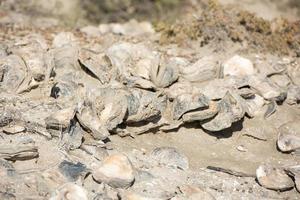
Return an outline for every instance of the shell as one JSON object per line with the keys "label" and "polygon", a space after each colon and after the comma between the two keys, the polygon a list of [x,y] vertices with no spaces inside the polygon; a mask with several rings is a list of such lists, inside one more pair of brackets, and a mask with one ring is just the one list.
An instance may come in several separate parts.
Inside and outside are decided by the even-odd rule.
{"label": "shell", "polygon": [[202,122],[201,124],[203,128],[209,131],[220,131],[227,128],[231,127],[232,123],[236,122],[240,120],[244,117],[246,110],[245,106],[244,105],[244,101],[241,97],[236,94],[232,92],[227,92],[223,99],[218,103],[219,109],[219,113],[212,119],[207,122]]}
{"label": "shell", "polygon": [[160,117],[161,113],[165,110],[167,102],[166,96],[157,94],[156,93],[143,90],[136,89],[132,89],[129,95],[126,95],[127,97],[128,112],[128,116],[126,119],[126,123],[129,124],[137,122],[146,121],[151,120],[151,119]]}
{"label": "shell", "polygon": [[208,108],[209,103],[209,99],[204,95],[200,93],[193,94],[185,93],[187,94],[183,94],[174,99],[172,110],[174,120],[178,120],[184,114],[190,111],[192,111],[198,109],[203,109]]}
{"label": "shell", "polygon": [[286,102],[291,105],[296,104],[300,102],[300,86],[298,86],[292,85],[288,87],[287,94]]}
{"label": "shell", "polygon": [[281,94],[281,90],[267,78],[263,78],[256,76],[252,76],[249,81],[249,83],[250,87],[258,92],[258,94],[265,98],[266,100],[270,100],[278,98]]}
{"label": "shell", "polygon": [[260,185],[268,189],[281,191],[288,190],[294,187],[294,183],[292,179],[287,175],[283,169],[276,168],[269,165],[260,165],[256,171],[256,176],[258,181]]}
{"label": "shell", "polygon": [[16,55],[10,55],[1,59],[0,60],[0,70],[2,75],[1,78],[1,88],[9,92],[16,92],[17,90],[23,82],[27,74],[26,66],[21,57],[20,57]]}
{"label": "shell", "polygon": [[299,121],[295,120],[287,123],[280,126],[278,130],[279,134],[278,133],[277,145],[279,149],[283,152],[288,152],[293,151],[300,148],[300,130],[299,125],[300,127]]}
{"label": "shell", "polygon": [[218,114],[220,107],[219,107],[217,102],[213,101],[212,100],[209,104],[208,109],[206,109],[198,111],[193,111],[186,113],[182,116],[183,121],[186,122],[201,121],[209,119],[214,117]]}
{"label": "shell", "polygon": [[159,65],[153,65],[150,70],[150,79],[156,86],[160,88],[164,88],[169,86],[176,81],[179,77],[179,73],[178,64],[176,59],[171,59],[167,61],[166,62],[166,58],[162,59]]}
{"label": "shell", "polygon": [[91,104],[92,103],[86,102],[85,102],[83,106],[80,108],[76,114],[76,116],[81,126],[91,134],[95,139],[100,140],[104,140],[110,135],[107,129],[102,123],[98,117],[96,112],[92,109]]}
{"label": "shell", "polygon": [[201,82],[209,80],[211,80],[218,77],[218,74],[219,70],[217,66],[217,64],[213,56],[207,56],[198,60],[198,61],[191,65],[189,65],[188,61],[184,61],[186,62],[180,67],[180,75],[182,78],[191,82]]}

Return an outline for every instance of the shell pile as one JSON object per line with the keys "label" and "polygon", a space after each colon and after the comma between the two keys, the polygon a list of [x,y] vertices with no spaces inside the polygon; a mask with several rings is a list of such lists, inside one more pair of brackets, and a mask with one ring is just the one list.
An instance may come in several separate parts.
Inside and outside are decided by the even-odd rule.
{"label": "shell pile", "polygon": [[[65,161],[57,165],[61,173],[57,173],[46,168],[40,171],[42,180],[55,182],[53,187],[58,189],[52,194],[47,194],[53,199],[88,199],[86,190],[78,184],[79,177],[87,177],[85,184],[97,183],[103,192],[93,199],[200,199],[204,195],[206,199],[214,199],[212,195],[197,187],[181,187],[187,189],[177,192],[180,196],[176,197],[175,191],[182,174],[173,179],[157,179],[140,170],[135,170],[129,158],[122,154],[108,156],[102,151],[103,147],[107,148],[110,136],[116,134],[123,137],[128,136],[135,137],[142,134],[173,131],[190,124],[207,132],[222,135],[225,131],[243,123],[244,118],[269,118],[275,113],[280,105],[284,103],[295,106],[300,102],[300,71],[299,58],[273,58],[266,55],[226,55],[221,61],[216,54],[191,56],[190,52],[183,52],[176,47],[161,47],[156,44],[157,33],[148,25],[135,22],[122,27],[111,25],[105,25],[98,27],[86,27],[79,32],[90,42],[85,43],[76,34],[69,32],[56,33],[50,40],[42,34],[29,34],[6,41],[0,47],[0,126],[5,134],[12,137],[16,134],[31,133],[41,135],[49,141],[58,141],[58,151],[74,156],[73,162]],[[294,183],[290,176],[294,176],[298,182],[297,170],[280,170],[267,166],[258,168],[258,181],[264,187],[276,190],[284,190],[294,188]],[[187,157],[168,147],[155,149],[149,161],[173,170],[188,170],[189,166]],[[279,127],[278,147],[281,151],[290,153],[300,148],[299,122],[290,122]],[[5,160],[14,161],[35,159],[40,155],[33,141],[26,141],[21,139],[15,144],[17,148],[9,148],[3,145],[1,155]],[[95,35],[116,38],[109,41],[95,41]],[[170,192],[162,186],[167,182],[174,190]],[[141,40],[137,35],[149,36],[149,41]],[[75,162],[84,160],[87,166]],[[11,168],[6,162],[1,168]],[[149,190],[156,194],[148,198]],[[135,30],[130,28],[131,24],[137,26]],[[37,184],[44,181],[33,179]],[[113,188],[119,188],[117,195]],[[279,181],[277,174],[283,177]],[[124,191],[131,187],[133,191]],[[138,188],[143,184],[145,189]],[[135,35],[137,39],[130,39]]]}

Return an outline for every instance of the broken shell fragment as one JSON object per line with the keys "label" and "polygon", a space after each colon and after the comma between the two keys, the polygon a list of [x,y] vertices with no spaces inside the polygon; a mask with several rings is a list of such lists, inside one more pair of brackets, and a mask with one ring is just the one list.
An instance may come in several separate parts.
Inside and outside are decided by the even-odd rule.
{"label": "broken shell fragment", "polygon": [[277,145],[279,149],[283,152],[288,152],[293,151],[300,148],[300,132],[299,125],[300,127],[299,121],[295,120],[282,125],[283,126],[280,126],[278,130],[279,132],[277,141]]}
{"label": "broken shell fragment", "polygon": [[88,200],[87,191],[82,187],[74,183],[66,183],[56,190],[55,194],[49,199],[51,200]]}
{"label": "broken shell fragment", "polygon": [[294,187],[294,183],[292,179],[287,175],[283,169],[276,168],[268,165],[261,165],[256,171],[256,176],[259,184],[264,187],[268,189],[275,190],[284,191],[290,189]]}
{"label": "broken shell fragment", "polygon": [[102,165],[98,168],[93,169],[93,177],[96,181],[101,182],[103,182],[113,187],[118,188],[127,188],[131,186],[135,179],[133,167],[129,159],[125,155],[121,154],[115,154],[105,158]]}

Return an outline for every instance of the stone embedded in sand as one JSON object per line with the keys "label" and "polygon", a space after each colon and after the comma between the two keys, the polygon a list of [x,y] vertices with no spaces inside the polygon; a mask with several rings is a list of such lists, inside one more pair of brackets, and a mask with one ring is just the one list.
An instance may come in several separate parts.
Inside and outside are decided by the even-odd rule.
{"label": "stone embedded in sand", "polygon": [[296,165],[296,166],[289,167],[285,169],[289,174],[290,175],[294,178],[295,186],[298,192],[300,192],[300,165]]}
{"label": "stone embedded in sand", "polygon": [[206,200],[215,200],[214,196],[209,193],[203,189],[198,187],[192,186],[181,186],[179,188],[182,193],[172,198],[171,200]]}
{"label": "stone embedded in sand", "polygon": [[300,125],[299,120],[295,120],[282,125],[282,126],[279,127],[279,133],[277,141],[277,145],[280,150],[284,152],[288,152],[296,150],[300,148]]}
{"label": "stone embedded in sand", "polygon": [[235,55],[224,63],[223,66],[223,72],[224,76],[230,75],[231,76],[245,76],[254,74],[254,68],[253,63],[249,60],[238,55]]}
{"label": "stone embedded in sand", "polygon": [[184,170],[186,170],[189,168],[189,164],[188,159],[185,155],[181,153],[176,149],[172,147],[158,147],[153,150],[151,154],[151,157],[158,161],[161,165],[162,164],[169,166],[172,166],[180,168]]}
{"label": "stone embedded in sand", "polygon": [[115,154],[110,156],[109,156],[104,160],[102,165],[98,168],[93,170],[93,178],[98,182],[103,182],[113,187],[118,188],[126,188],[130,187],[133,183],[135,179],[133,166],[132,165],[129,159],[123,154]]}
{"label": "stone embedded in sand", "polygon": [[73,183],[66,183],[58,189],[57,190],[55,193],[49,200],[88,200],[87,193],[87,191],[82,187]]}
{"label": "stone embedded in sand", "polygon": [[264,187],[268,189],[275,190],[284,191],[290,189],[294,187],[294,183],[292,179],[287,175],[283,169],[276,168],[268,165],[261,165],[256,171],[256,176],[259,184]]}

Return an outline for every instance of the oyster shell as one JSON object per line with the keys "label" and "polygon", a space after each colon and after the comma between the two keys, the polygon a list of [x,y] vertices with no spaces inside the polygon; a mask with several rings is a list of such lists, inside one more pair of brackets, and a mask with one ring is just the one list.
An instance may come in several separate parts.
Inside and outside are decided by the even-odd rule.
{"label": "oyster shell", "polygon": [[292,85],[288,87],[287,94],[286,102],[291,105],[296,104],[300,102],[300,86],[298,86]]}
{"label": "oyster shell", "polygon": [[279,149],[283,152],[290,152],[300,148],[300,132],[299,125],[300,127],[299,121],[295,120],[282,125],[282,126],[279,127],[278,132],[279,132],[277,141],[277,145]]}
{"label": "oyster shell", "polygon": [[131,89],[130,94],[126,95],[127,99],[128,111],[128,115],[126,119],[126,124],[129,124],[143,121],[147,121],[160,117],[162,112],[166,109],[167,99],[165,95],[163,95],[148,91],[136,89]]}
{"label": "oyster shell", "polygon": [[187,94],[183,94],[175,98],[172,109],[173,117],[174,120],[178,120],[184,114],[190,111],[192,111],[198,109],[204,109],[208,108],[209,103],[209,99],[204,95],[200,93],[193,94],[185,93]]}
{"label": "oyster shell", "polygon": [[256,171],[256,176],[258,181],[260,185],[268,189],[282,191],[290,189],[294,187],[294,183],[292,179],[287,175],[283,169],[273,167],[269,165],[261,165]]}
{"label": "oyster shell", "polygon": [[236,122],[240,120],[244,117],[246,110],[244,106],[244,100],[238,95],[232,92],[227,92],[226,94],[218,104],[219,109],[219,113],[212,119],[206,122],[201,122],[202,127],[207,130],[210,131],[220,131],[227,128],[231,127],[232,123]]}
{"label": "oyster shell", "polygon": [[80,108],[76,114],[76,116],[78,120],[82,127],[92,135],[95,139],[100,140],[104,140],[110,135],[107,129],[102,123],[98,117],[96,111],[92,109],[92,107],[91,103],[85,102],[83,106]]}
{"label": "oyster shell", "polygon": [[1,75],[1,80],[0,85],[1,83],[1,88],[9,92],[16,92],[25,79],[27,75],[26,65],[25,64],[21,57],[20,57],[16,55],[10,55],[1,59],[0,60],[0,66],[2,77]]}
{"label": "oyster shell", "polygon": [[219,107],[217,102],[213,101],[212,100],[209,104],[208,108],[203,110],[197,111],[193,111],[186,113],[182,116],[183,122],[203,121],[204,120],[209,119],[214,117],[218,114],[220,107]]}
{"label": "oyster shell", "polygon": [[179,71],[178,67],[179,63],[176,62],[178,62],[177,59],[171,59],[167,61],[166,62],[166,58],[161,59],[161,60],[159,65],[153,65],[150,70],[150,79],[157,87],[162,88],[170,86],[173,83],[179,78]]}
{"label": "oyster shell", "polygon": [[281,96],[281,90],[268,79],[267,78],[263,78],[256,76],[251,76],[249,83],[250,87],[258,92],[258,94],[265,98],[266,100],[270,100],[275,99]]}
{"label": "oyster shell", "polygon": [[188,61],[185,61],[181,67],[180,68],[180,75],[182,78],[191,82],[201,82],[214,79],[219,77],[218,76],[219,70],[216,62],[213,56],[207,56],[198,60],[198,61],[191,65],[189,65]]}
{"label": "oyster shell", "polygon": [[[150,50],[149,48],[142,44],[134,44],[124,42],[116,44],[107,49],[106,54],[110,61],[112,66],[116,68],[118,72],[119,79],[130,85],[134,85],[138,81],[143,80],[145,83],[150,82],[148,85],[152,83],[148,80],[150,77],[149,70],[159,64],[159,60],[158,53]],[[137,84],[141,87],[144,86],[141,84]]]}

